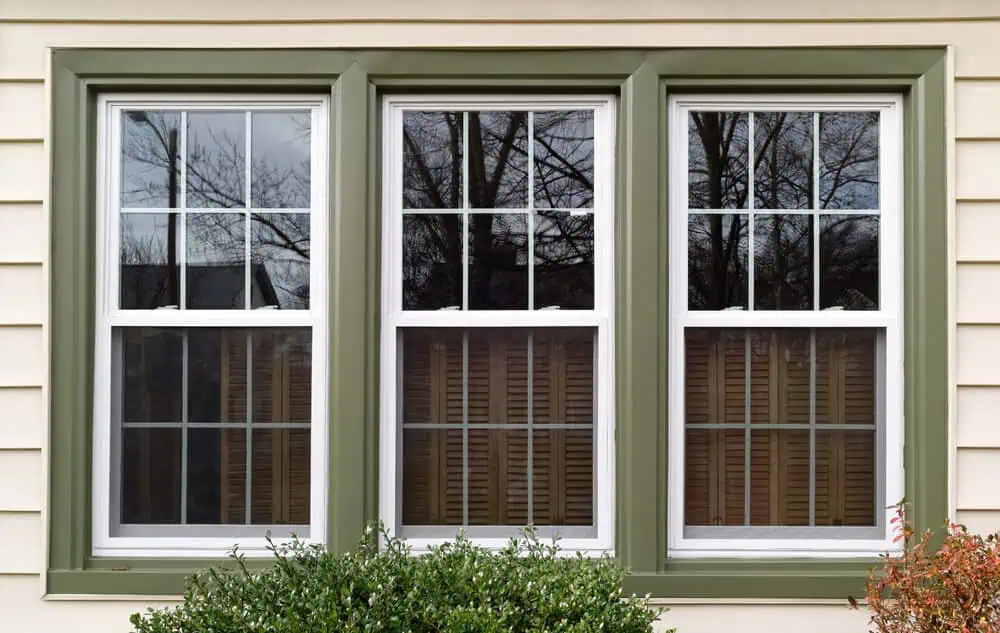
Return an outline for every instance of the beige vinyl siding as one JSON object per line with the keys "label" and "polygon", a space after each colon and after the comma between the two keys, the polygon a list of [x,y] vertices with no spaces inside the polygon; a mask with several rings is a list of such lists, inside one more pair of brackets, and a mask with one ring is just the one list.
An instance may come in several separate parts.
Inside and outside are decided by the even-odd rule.
{"label": "beige vinyl siding", "polygon": [[[1000,496],[993,491],[1000,461],[1000,193],[1000,20],[937,21],[941,18],[1000,14],[992,0],[803,3],[799,0],[726,1],[717,3],[573,0],[510,2],[435,0],[417,6],[400,0],[342,3],[293,0],[280,5],[263,0],[178,0],[172,3],[137,3],[125,0],[48,0],[7,0],[0,23],[0,269],[0,482],[18,481],[17,489],[0,491],[0,609],[10,629],[128,632],[127,615],[150,604],[123,600],[42,600],[45,542],[44,529],[46,408],[43,399],[47,373],[47,228],[46,79],[48,46],[238,47],[383,46],[485,47],[552,46],[781,46],[948,45],[952,47],[954,116],[952,123],[955,212],[953,297],[955,461],[952,504],[958,519],[979,532],[1000,529]],[[866,616],[840,605],[760,605],[672,604],[663,621],[685,633],[713,632],[737,626],[755,631],[812,630],[818,633],[866,630]],[[603,17],[630,18],[602,25],[573,21]],[[377,22],[385,18],[420,17],[424,22]],[[799,18],[798,22],[768,23],[766,17]],[[226,24],[233,15],[253,23]]]}

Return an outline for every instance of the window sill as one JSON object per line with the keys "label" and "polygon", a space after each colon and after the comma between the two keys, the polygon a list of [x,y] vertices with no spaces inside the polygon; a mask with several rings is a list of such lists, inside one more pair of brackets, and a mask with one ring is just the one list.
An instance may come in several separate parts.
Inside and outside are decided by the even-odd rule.
{"label": "window sill", "polygon": [[[625,595],[649,595],[653,598],[688,599],[827,599],[847,601],[849,596],[863,597],[866,579],[872,567],[878,564],[878,558],[826,561],[812,559],[784,560],[731,560],[721,559],[690,561],[668,560],[668,569],[659,573],[634,573],[625,578]],[[187,581],[193,573],[223,560],[189,559],[138,560],[89,560],[87,570],[49,570],[47,577],[47,594],[79,597],[132,595],[143,597],[174,597],[182,595]],[[249,567],[259,569],[267,567],[270,561],[253,560],[246,563]]]}

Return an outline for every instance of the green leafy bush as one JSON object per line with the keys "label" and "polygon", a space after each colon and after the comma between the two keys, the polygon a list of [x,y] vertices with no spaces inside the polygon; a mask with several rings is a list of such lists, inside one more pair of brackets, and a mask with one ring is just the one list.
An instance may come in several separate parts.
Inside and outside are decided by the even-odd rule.
{"label": "green leafy bush", "polygon": [[262,570],[249,570],[239,552],[234,552],[235,569],[213,568],[192,578],[180,606],[133,615],[131,621],[138,633],[545,633],[647,633],[657,615],[643,598],[623,599],[622,587],[625,571],[611,558],[591,559],[559,555],[557,544],[545,544],[531,534],[512,540],[501,552],[490,552],[461,537],[422,555],[413,556],[403,541],[387,538],[378,546],[377,532],[371,529],[353,553],[335,554],[302,543],[273,547],[274,564]]}

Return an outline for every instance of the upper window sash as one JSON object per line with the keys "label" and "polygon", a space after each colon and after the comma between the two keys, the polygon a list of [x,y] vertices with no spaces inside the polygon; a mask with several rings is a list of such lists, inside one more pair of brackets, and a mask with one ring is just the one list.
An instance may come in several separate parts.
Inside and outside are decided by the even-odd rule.
{"label": "upper window sash", "polygon": [[[675,558],[708,557],[795,557],[808,556],[841,557],[871,556],[895,548],[890,535],[890,512],[878,510],[903,496],[902,444],[902,272],[902,100],[898,95],[874,95],[706,96],[672,96],[668,105],[670,172],[668,198],[670,246],[669,419],[668,555]],[[685,537],[685,331],[696,327],[734,331],[758,328],[875,328],[884,332],[880,353],[878,387],[882,394],[877,406],[882,410],[876,464],[881,464],[877,520],[879,534],[873,538],[870,528],[806,527],[738,527],[698,528],[713,533],[713,538]],[[739,214],[753,222],[753,216],[838,214],[879,215],[878,306],[873,309],[827,309],[819,304],[819,289],[813,285],[810,299],[794,309],[754,305],[755,295],[751,279],[734,306],[700,306],[689,297],[688,223],[691,215]],[[749,168],[741,202],[715,209],[690,199],[689,162],[689,115],[693,112],[753,113],[820,113],[805,117],[816,135],[817,118],[827,112],[877,112],[879,117],[877,206],[853,209],[824,209],[815,175],[820,170],[818,143],[813,148],[810,199],[797,202],[792,209],[760,209],[755,202],[753,181],[755,169]],[[754,147],[754,125],[747,120],[744,131],[750,154]],[[747,270],[753,270],[753,244],[746,245]]]}

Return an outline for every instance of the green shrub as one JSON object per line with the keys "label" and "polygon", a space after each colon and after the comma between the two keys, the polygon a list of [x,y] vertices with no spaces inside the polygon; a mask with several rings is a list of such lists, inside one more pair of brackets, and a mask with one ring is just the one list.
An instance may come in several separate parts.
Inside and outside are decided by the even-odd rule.
{"label": "green shrub", "polygon": [[131,621],[138,633],[536,633],[647,633],[657,615],[643,598],[623,599],[622,582],[626,572],[611,558],[592,559],[560,555],[557,545],[543,543],[531,534],[511,541],[501,552],[490,552],[461,537],[422,555],[413,556],[403,541],[386,538],[379,548],[376,530],[370,530],[355,551],[339,555],[297,542],[273,548],[274,564],[262,570],[249,570],[240,554],[234,551],[235,569],[214,568],[195,576],[189,583],[181,606],[133,615]]}

